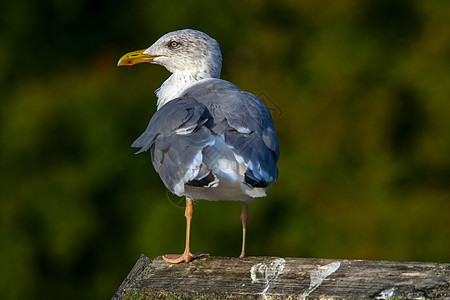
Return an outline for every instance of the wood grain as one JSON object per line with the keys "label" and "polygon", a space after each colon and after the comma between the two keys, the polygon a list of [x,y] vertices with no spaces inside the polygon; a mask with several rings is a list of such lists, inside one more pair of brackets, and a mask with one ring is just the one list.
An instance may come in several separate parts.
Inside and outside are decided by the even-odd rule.
{"label": "wood grain", "polygon": [[142,255],[121,285],[112,299],[263,299],[412,299],[450,299],[450,264],[411,262],[317,259],[309,258],[249,257],[243,259],[223,257],[207,257],[195,260],[188,264],[171,265],[165,262],[159,257],[153,260]]}

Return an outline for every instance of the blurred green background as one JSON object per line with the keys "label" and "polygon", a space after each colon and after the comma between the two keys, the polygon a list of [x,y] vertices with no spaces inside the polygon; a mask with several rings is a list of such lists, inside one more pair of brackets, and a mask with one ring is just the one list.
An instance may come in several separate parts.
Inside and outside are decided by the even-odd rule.
{"label": "blurred green background", "polygon": [[[281,256],[450,262],[450,1],[295,1],[238,0],[223,2],[186,0],[180,1],[23,0],[3,2],[0,14],[0,164],[0,299],[109,299],[142,252],[151,258],[164,254],[183,251],[185,227],[183,200],[167,193],[152,166],[148,154],[135,155],[130,145],[143,131],[156,108],[154,92],[169,75],[162,67],[146,65],[118,69],[115,64],[122,54],[149,46],[160,36],[175,29],[192,28],[204,31],[219,41],[224,57],[222,77],[261,97],[273,111],[281,148],[279,181],[268,190],[268,196],[250,205],[248,254]],[[241,242],[240,203],[199,201],[195,204],[192,237],[192,250],[219,256],[238,256]]]}

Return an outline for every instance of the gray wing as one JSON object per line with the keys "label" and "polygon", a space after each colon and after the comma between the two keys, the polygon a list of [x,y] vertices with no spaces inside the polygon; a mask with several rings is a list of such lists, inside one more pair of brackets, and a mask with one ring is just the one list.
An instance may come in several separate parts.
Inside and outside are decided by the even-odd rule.
{"label": "gray wing", "polygon": [[220,79],[205,79],[185,90],[182,96],[194,98],[208,108],[214,119],[214,123],[212,130],[219,135],[223,134],[226,144],[232,149],[237,160],[245,163],[248,168],[245,174],[245,182],[253,187],[265,187],[274,183],[278,177],[277,163],[279,156],[279,146],[277,137],[275,133],[273,120],[269,110],[257,97],[249,93],[243,91],[231,83]]}
{"label": "gray wing", "polygon": [[208,110],[204,105],[193,99],[184,97],[175,99],[170,101],[159,109],[153,116],[146,130],[132,145],[132,147],[141,148],[137,153],[150,150],[152,162],[155,169],[159,174],[163,182],[168,189],[179,196],[183,195],[185,183],[199,178],[203,178],[207,176],[209,171],[202,164],[202,151],[204,147],[214,144],[214,138],[211,131],[205,124],[212,122],[212,117]]}

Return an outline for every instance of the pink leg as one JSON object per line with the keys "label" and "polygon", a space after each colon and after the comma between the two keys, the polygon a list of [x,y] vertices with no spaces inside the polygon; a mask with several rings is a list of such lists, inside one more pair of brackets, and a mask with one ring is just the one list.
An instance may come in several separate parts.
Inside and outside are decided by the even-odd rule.
{"label": "pink leg", "polygon": [[183,262],[189,262],[194,259],[200,257],[205,256],[209,256],[209,254],[202,253],[198,253],[192,254],[190,251],[190,227],[193,214],[193,204],[191,198],[186,198],[186,207],[185,211],[186,223],[186,244],[184,253],[180,255],[178,254],[171,254],[163,255],[163,258],[166,262],[175,264]]}
{"label": "pink leg", "polygon": [[240,218],[241,218],[242,223],[243,235],[242,245],[242,249],[241,253],[239,257],[242,258],[246,257],[246,232],[248,216],[248,204],[244,202]]}

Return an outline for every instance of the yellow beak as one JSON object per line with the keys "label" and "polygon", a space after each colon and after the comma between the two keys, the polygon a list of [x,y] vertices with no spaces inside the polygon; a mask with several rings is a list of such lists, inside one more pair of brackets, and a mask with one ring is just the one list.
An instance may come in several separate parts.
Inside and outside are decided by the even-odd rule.
{"label": "yellow beak", "polygon": [[122,56],[119,60],[117,66],[130,66],[141,63],[148,62],[153,62],[154,57],[155,58],[159,56],[157,55],[150,55],[142,53],[147,49],[141,49],[143,50],[139,50],[131,52],[130,52]]}

